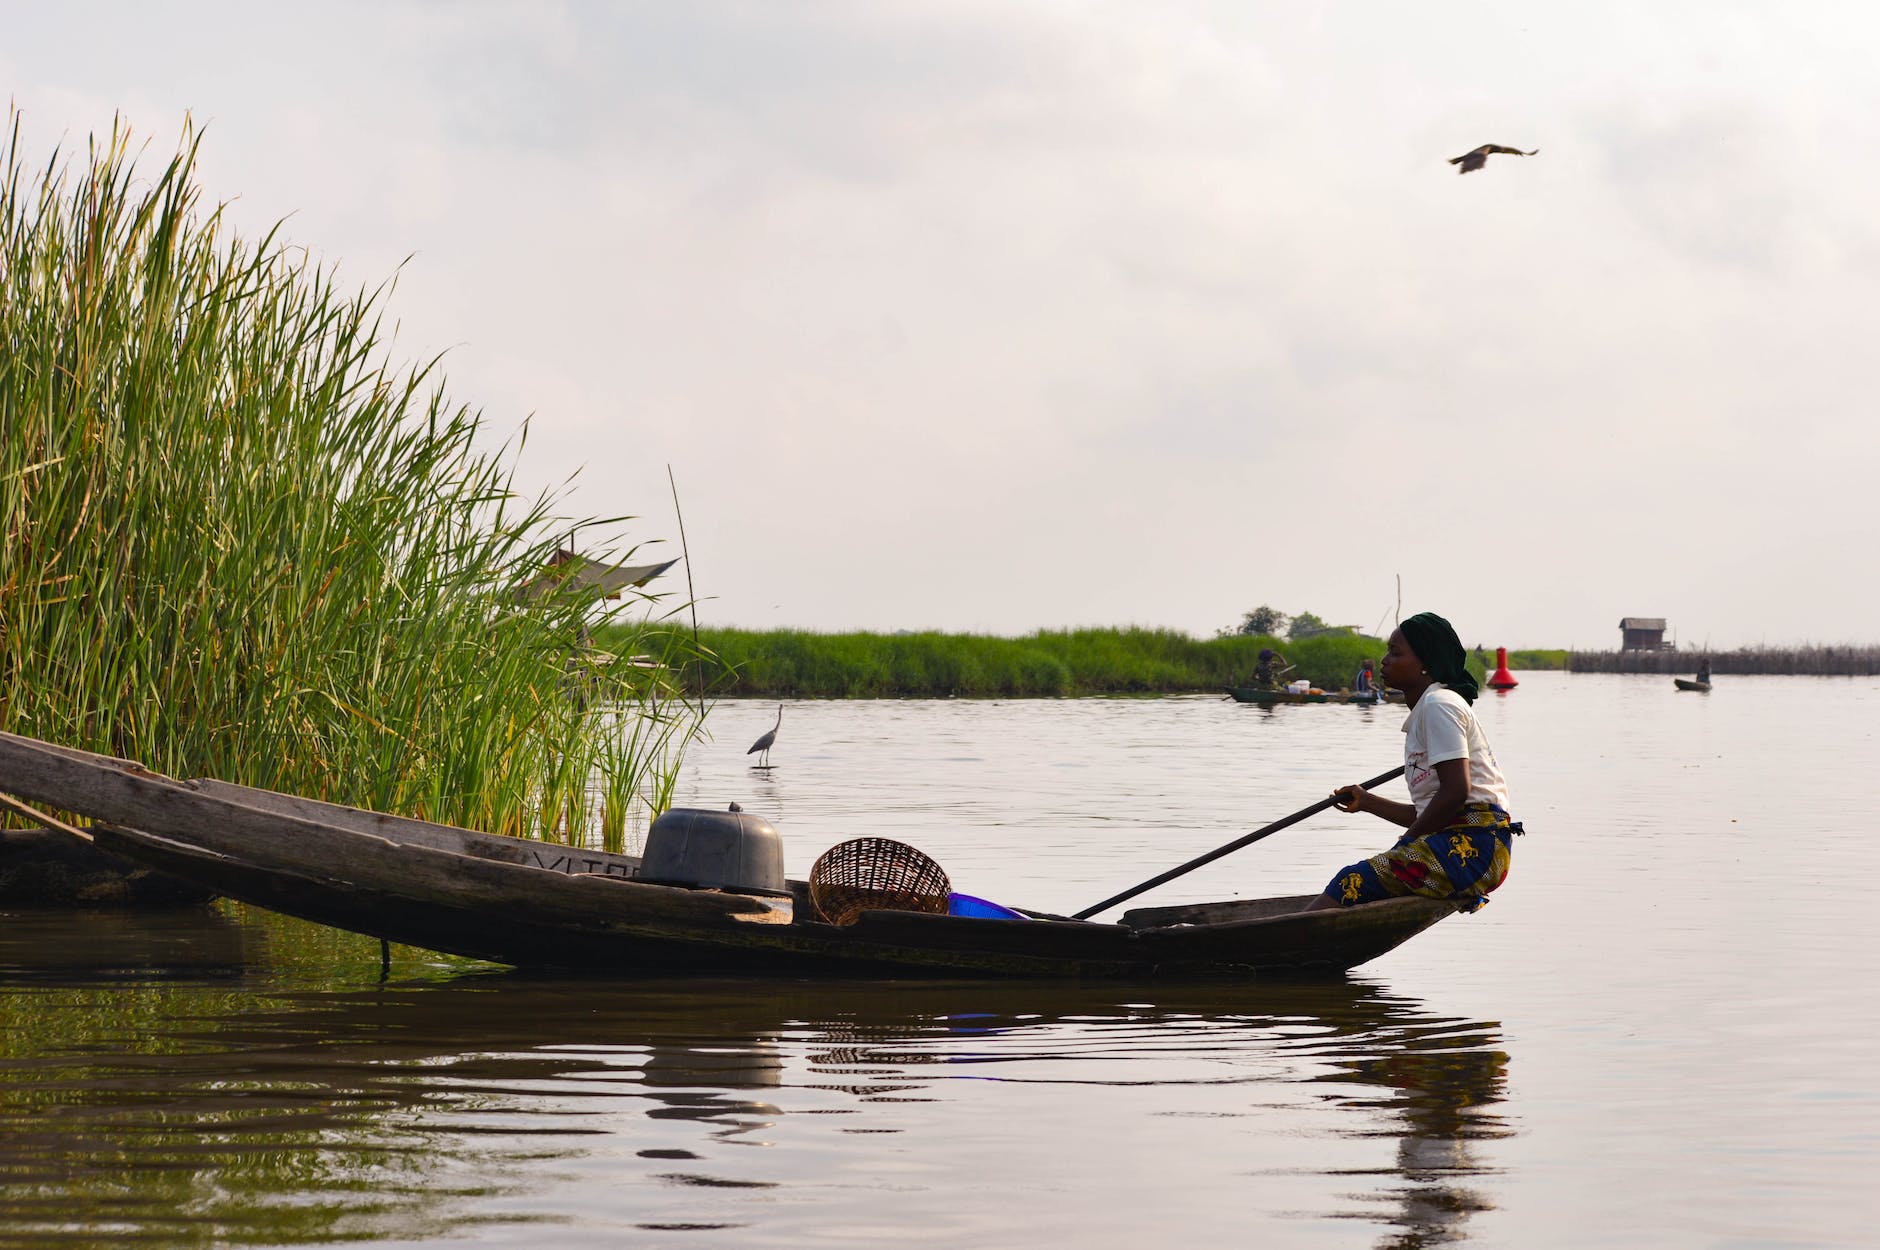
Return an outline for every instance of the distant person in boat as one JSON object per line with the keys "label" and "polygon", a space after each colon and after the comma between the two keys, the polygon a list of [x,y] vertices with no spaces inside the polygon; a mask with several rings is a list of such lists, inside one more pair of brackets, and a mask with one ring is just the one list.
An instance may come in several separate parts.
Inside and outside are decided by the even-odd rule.
{"label": "distant person in boat", "polygon": [[1710,662],[1706,656],[1699,660],[1696,673],[1696,681],[1705,684],[1711,684],[1711,669]]}
{"label": "distant person in boat", "polygon": [[1372,660],[1368,658],[1363,661],[1361,668],[1354,680],[1354,693],[1363,695],[1374,693],[1375,689]]}
{"label": "distant person in boat", "polygon": [[1253,686],[1262,689],[1273,689],[1277,686],[1279,677],[1290,668],[1281,654],[1272,649],[1261,649],[1252,679]]}
{"label": "distant person in boat", "polygon": [[1404,693],[1411,712],[1405,723],[1405,766],[1412,802],[1405,804],[1379,797],[1354,784],[1333,791],[1341,810],[1375,814],[1407,830],[1388,851],[1341,869],[1307,910],[1357,905],[1410,894],[1462,902],[1465,913],[1477,910],[1505,878],[1509,868],[1512,836],[1524,830],[1508,816],[1506,786],[1488,741],[1471,709],[1479,688],[1465,666],[1467,655],[1450,623],[1433,613],[1422,613],[1407,619],[1390,635],[1382,666],[1383,681]]}

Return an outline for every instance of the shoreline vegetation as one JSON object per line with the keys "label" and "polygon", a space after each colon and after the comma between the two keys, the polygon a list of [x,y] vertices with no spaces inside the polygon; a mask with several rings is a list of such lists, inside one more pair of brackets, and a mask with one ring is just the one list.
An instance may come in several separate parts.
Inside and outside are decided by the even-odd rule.
{"label": "shoreline vegetation", "polygon": [[[669,676],[694,695],[702,687],[709,697],[783,697],[812,698],[1055,697],[1223,691],[1226,686],[1247,684],[1262,648],[1278,649],[1294,667],[1286,679],[1303,678],[1324,689],[1349,688],[1364,659],[1379,660],[1385,644],[1379,639],[1340,631],[1297,640],[1244,634],[1200,640],[1179,631],[1133,627],[1044,630],[1017,637],[923,631],[902,633],[756,630],[719,627],[700,629],[701,660]],[[1509,652],[1510,667],[1565,668],[1566,651]],[[627,644],[600,631],[596,643],[613,651]]]}
{"label": "shoreline vegetation", "polygon": [[123,125],[46,161],[23,152],[17,111],[0,137],[0,709],[4,730],[138,761],[170,775],[210,777],[500,833],[616,847],[630,821],[667,806],[701,709],[664,696],[661,672],[685,668],[693,638],[630,616],[666,621],[672,610],[636,595],[604,614],[616,654],[585,646],[598,607],[577,578],[541,576],[575,525],[554,515],[555,497],[522,498],[512,487],[514,443],[488,455],[480,413],[449,398],[437,359],[406,366],[391,361],[390,281],[351,294],[275,231],[243,239],[196,187],[197,135],[187,125],[173,157],[145,170]]}
{"label": "shoreline vegetation", "polygon": [[1570,654],[1568,669],[1573,672],[1596,673],[1635,673],[1685,675],[1693,673],[1700,658],[1709,660],[1713,674],[1746,675],[1880,676],[1880,646],[1800,646],[1788,647],[1759,647],[1728,650],[1578,652]]}
{"label": "shoreline vegetation", "polygon": [[[699,630],[700,658],[668,673],[669,684],[695,698],[702,687],[707,697],[864,698],[1016,698],[1212,692],[1247,683],[1262,647],[1280,651],[1294,667],[1285,678],[1303,678],[1326,690],[1349,688],[1364,658],[1380,659],[1384,642],[1361,634],[1334,632],[1302,639],[1236,634],[1202,639],[1174,630],[1128,627],[1044,630],[1017,637],[923,631],[907,632],[768,630],[709,627]],[[1546,671],[1683,674],[1694,670],[1700,654],[1708,656],[1717,675],[1880,675],[1880,647],[1806,647],[1699,652],[1590,652],[1553,648],[1508,648],[1507,663],[1514,672]],[[1481,680],[1494,668],[1494,650],[1470,651],[1469,669]],[[611,650],[633,645],[604,631],[595,640]]]}

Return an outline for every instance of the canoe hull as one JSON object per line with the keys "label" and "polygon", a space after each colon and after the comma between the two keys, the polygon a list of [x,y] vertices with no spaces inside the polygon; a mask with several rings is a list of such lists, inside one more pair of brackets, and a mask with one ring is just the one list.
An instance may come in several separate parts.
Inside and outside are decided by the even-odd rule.
{"label": "canoe hull", "polygon": [[1674,678],[1674,686],[1681,691],[1709,692],[1711,688],[1711,683],[1678,678]]}
{"label": "canoe hull", "polygon": [[1455,905],[1410,897],[1357,908],[1304,914],[1306,897],[1136,910],[1114,925],[1047,918],[1003,920],[877,911],[844,928],[811,921],[805,885],[793,881],[794,902],[639,882],[638,859],[441,826],[211,781],[179,782],[128,764],[0,733],[0,790],[88,817],[98,846],[238,899],[302,918],[410,945],[518,966],[566,968],[634,978],[696,974],[1073,978],[1234,978],[1338,974],[1381,955],[1455,911]]}
{"label": "canoe hull", "polygon": [[1384,693],[1357,694],[1345,692],[1327,692],[1318,694],[1298,693],[1282,690],[1271,690],[1255,687],[1231,687],[1224,687],[1225,692],[1237,702],[1270,706],[1281,704],[1317,704],[1321,703],[1371,705],[1387,702],[1402,702],[1401,695],[1394,698]]}

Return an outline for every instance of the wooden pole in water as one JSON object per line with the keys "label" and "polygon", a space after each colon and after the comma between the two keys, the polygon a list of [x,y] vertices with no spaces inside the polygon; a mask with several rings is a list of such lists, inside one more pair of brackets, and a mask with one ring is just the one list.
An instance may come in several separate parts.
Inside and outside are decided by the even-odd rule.
{"label": "wooden pole in water", "polygon": [[[1073,914],[1072,918],[1082,920],[1146,891],[1176,878],[1335,805],[1337,801],[1336,796],[1329,796],[1304,809],[1226,844],[1094,905]],[[1402,765],[1359,784],[1370,789],[1401,776],[1405,770]]]}

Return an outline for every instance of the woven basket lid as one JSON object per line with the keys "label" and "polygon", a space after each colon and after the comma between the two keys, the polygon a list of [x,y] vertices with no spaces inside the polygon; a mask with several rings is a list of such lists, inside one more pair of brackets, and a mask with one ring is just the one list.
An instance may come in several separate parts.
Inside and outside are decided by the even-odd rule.
{"label": "woven basket lid", "polygon": [[939,864],[919,850],[890,838],[866,837],[843,842],[827,850],[812,867],[808,882],[811,902],[824,919],[839,926],[854,923],[865,910],[893,910],[945,915],[949,908],[950,880]]}

